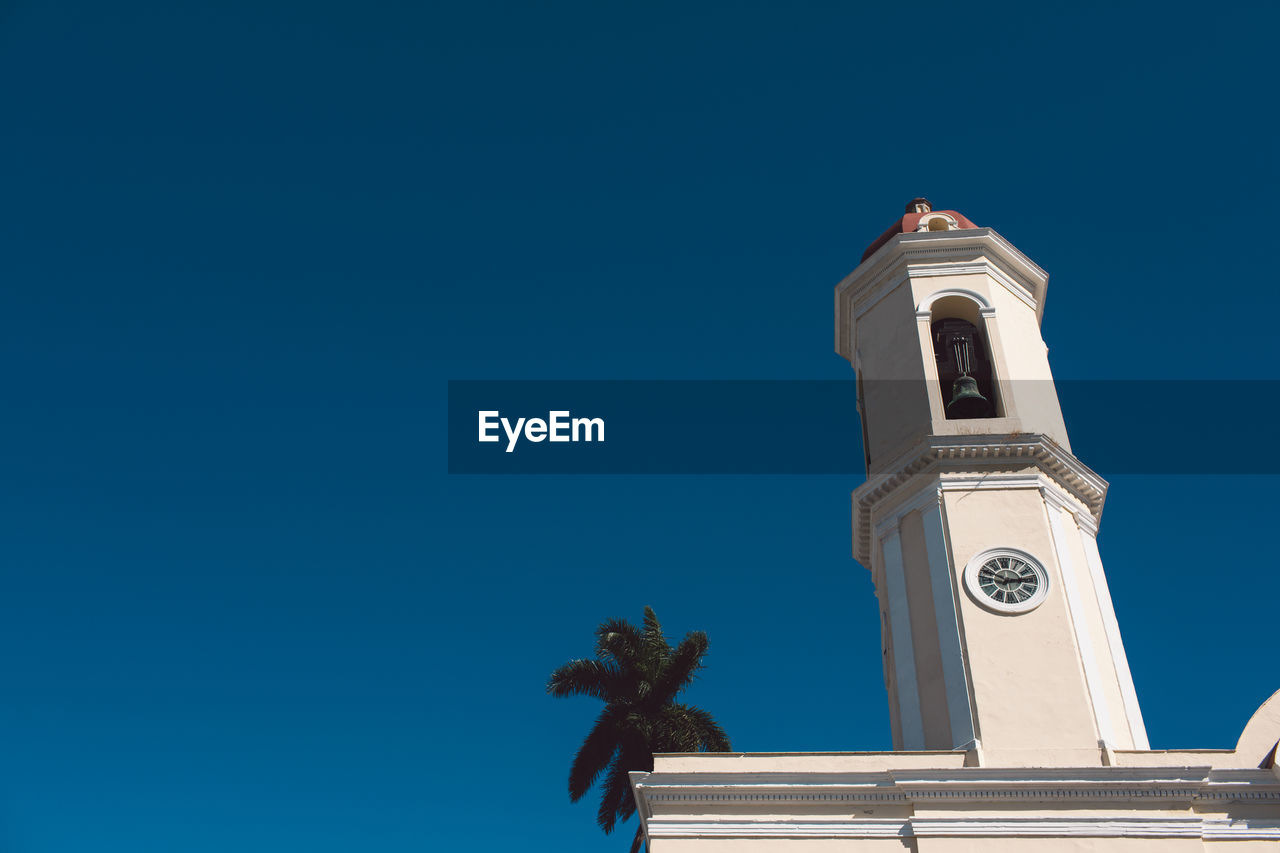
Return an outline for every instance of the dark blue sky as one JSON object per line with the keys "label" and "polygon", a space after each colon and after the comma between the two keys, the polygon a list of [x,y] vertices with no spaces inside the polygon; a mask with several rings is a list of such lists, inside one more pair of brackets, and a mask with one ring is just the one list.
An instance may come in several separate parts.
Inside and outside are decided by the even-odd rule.
{"label": "dark blue sky", "polygon": [[[708,668],[688,697],[715,713],[741,750],[881,749],[890,745],[875,605],[868,574],[849,558],[849,499],[856,477],[450,477],[445,474],[445,381],[480,378],[849,378],[850,368],[832,352],[831,288],[915,194],[997,229],[1052,274],[1044,331],[1059,378],[1276,378],[1274,70],[1275,6],[1110,5],[1060,11],[1043,4],[292,4],[220,2],[200,4],[10,2],[1,7],[0,353],[4,382],[0,725],[0,849],[24,852],[474,849],[479,826],[495,850],[622,850],[593,827],[594,804],[567,804],[566,769],[597,708],[542,695],[547,673],[590,648],[593,625],[653,605],[673,635],[700,627],[713,638]],[[1274,661],[1276,477],[1110,476],[1113,481],[1100,541],[1153,747],[1228,747],[1280,678]],[[1194,405],[1219,407],[1233,441],[1186,441],[1184,455],[1270,453],[1270,422],[1230,422],[1233,402],[1188,382]],[[1174,406],[1149,413],[1152,431],[1177,422]]]}

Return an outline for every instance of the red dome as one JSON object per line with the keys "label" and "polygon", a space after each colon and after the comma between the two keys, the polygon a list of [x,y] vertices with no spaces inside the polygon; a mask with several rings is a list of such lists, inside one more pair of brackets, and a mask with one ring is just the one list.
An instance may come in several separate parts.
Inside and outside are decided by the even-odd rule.
{"label": "red dome", "polygon": [[916,231],[922,219],[938,214],[947,214],[955,220],[959,229],[973,229],[978,227],[961,214],[953,210],[933,211],[910,212],[905,215],[897,222],[892,225],[875,241],[868,247],[861,257],[862,262],[866,260],[894,236],[901,233],[910,233]]}

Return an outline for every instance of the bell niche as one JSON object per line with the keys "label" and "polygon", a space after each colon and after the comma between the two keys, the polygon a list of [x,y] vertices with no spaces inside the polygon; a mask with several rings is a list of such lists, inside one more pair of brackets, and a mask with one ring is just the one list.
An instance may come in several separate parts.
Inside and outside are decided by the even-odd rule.
{"label": "bell niche", "polygon": [[950,420],[996,417],[995,392],[991,363],[986,345],[978,327],[968,320],[957,317],[945,317],[931,322],[931,335],[946,418]]}

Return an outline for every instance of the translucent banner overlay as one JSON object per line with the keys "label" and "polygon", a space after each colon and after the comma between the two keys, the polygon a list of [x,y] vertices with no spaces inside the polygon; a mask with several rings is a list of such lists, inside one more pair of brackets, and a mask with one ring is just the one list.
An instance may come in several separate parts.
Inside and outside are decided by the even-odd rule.
{"label": "translucent banner overlay", "polygon": [[[460,474],[864,474],[861,426],[856,410],[855,381],[813,380],[745,381],[733,380],[449,381],[448,386],[448,471]],[[1280,412],[1280,380],[1068,380],[1055,383],[1074,454],[1103,476],[1122,474],[1277,474],[1280,466],[1268,443]],[[917,385],[894,388],[863,388],[869,399],[901,398],[921,393]],[[1038,388],[1030,399],[1053,399]],[[1033,420],[1034,413],[1018,412],[1024,422]],[[1013,382],[1013,397],[1024,397]]]}

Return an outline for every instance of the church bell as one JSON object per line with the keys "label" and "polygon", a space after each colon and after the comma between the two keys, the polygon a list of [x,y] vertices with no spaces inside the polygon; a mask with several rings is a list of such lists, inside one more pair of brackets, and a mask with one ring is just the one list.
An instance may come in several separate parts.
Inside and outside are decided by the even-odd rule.
{"label": "church bell", "polygon": [[991,408],[990,403],[979,391],[976,379],[967,375],[962,375],[953,382],[952,398],[947,407],[947,418],[952,419],[966,419],[988,417]]}
{"label": "church bell", "polygon": [[954,377],[951,400],[946,407],[947,419],[967,419],[992,417],[992,404],[981,392],[976,374],[990,380],[990,371],[977,344],[977,329],[967,321],[956,319],[945,319],[933,324],[935,352],[938,358],[940,379]]}

